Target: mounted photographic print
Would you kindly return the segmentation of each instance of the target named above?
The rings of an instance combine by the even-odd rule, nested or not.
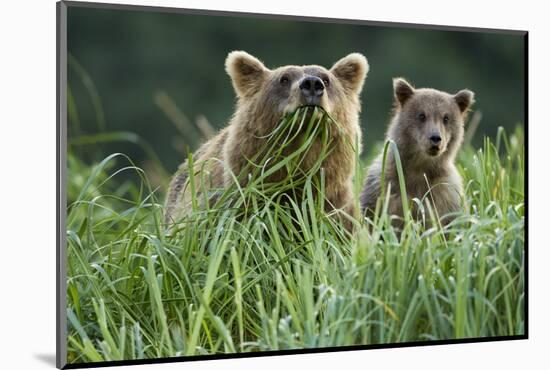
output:
[[[72,2],[59,2],[58,9],[58,368],[152,363],[516,339],[527,339],[526,150],[527,124],[527,32],[317,18]]]

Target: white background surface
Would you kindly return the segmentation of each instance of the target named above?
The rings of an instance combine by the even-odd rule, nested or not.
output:
[[[0,369],[32,369],[53,368],[55,363],[55,138],[56,71],[55,52],[55,0],[12,0],[2,2],[0,26],[0,221]],[[497,1],[366,1],[278,0],[261,2],[252,0],[154,1],[113,1],[119,3],[328,17],[529,30],[529,158],[529,263],[529,340],[502,342],[286,356],[125,367],[129,369],[285,369],[314,367],[320,369],[365,368],[482,369],[550,368],[549,349],[549,320],[550,246],[547,241],[549,202],[548,190],[550,181],[548,156],[550,135],[549,29],[548,11],[544,2],[517,1],[513,2]]]

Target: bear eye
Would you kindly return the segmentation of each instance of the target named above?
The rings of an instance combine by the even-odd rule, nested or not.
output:
[[[445,124],[449,122],[449,117],[446,113],[443,118],[443,121]]]
[[[424,113],[420,113],[418,117],[422,122],[426,120],[426,114]]]
[[[281,77],[280,80],[281,85],[286,85],[288,84],[290,80],[288,76],[285,75]]]
[[[330,82],[329,78],[327,76],[323,76],[325,77],[322,77],[323,84],[327,87],[328,85],[329,87]]]

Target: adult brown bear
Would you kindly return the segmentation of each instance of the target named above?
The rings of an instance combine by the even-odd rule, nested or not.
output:
[[[336,121],[340,129],[332,131],[332,146],[330,154],[322,162],[325,174],[325,196],[327,208],[343,210],[351,215],[357,215],[352,192],[352,181],[356,163],[356,151],[360,150],[361,132],[359,124],[360,102],[359,96],[369,68],[366,58],[361,54],[353,53],[339,60],[329,69],[316,65],[297,66],[289,65],[270,70],[256,58],[243,51],[232,51],[227,57],[225,65],[237,96],[236,110],[228,125],[213,138],[202,145],[193,155],[195,176],[201,171],[207,171],[208,183],[203,183],[195,190],[201,194],[210,189],[229,187],[236,175],[243,186],[249,178],[245,173],[250,159],[266,146],[266,139],[284,117],[302,106],[314,106],[322,108]],[[189,165],[187,161],[182,164],[170,183],[165,209],[165,222],[169,224],[177,222],[190,210],[191,194],[189,183]],[[315,142],[300,163],[306,167],[319,159],[316,143]],[[276,180],[281,173],[274,173],[271,180]],[[359,149],[349,143],[359,143]]]

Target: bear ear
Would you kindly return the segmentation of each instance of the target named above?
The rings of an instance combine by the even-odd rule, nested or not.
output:
[[[346,89],[357,94],[361,92],[365,78],[369,70],[369,65],[367,60],[361,53],[352,53],[336,62],[330,70],[333,75],[338,78],[338,79]]]
[[[250,96],[258,91],[268,70],[263,63],[253,56],[243,51],[231,51],[226,58],[225,67],[227,72],[231,78],[235,91],[239,97]]]
[[[408,83],[405,79],[401,78],[394,78],[393,81],[394,95],[397,101],[402,105],[413,95],[415,90],[413,86]]]
[[[473,103],[475,102],[474,97],[474,93],[469,90],[465,89],[460,91],[454,95],[454,98],[459,108],[462,113],[466,112]]]

